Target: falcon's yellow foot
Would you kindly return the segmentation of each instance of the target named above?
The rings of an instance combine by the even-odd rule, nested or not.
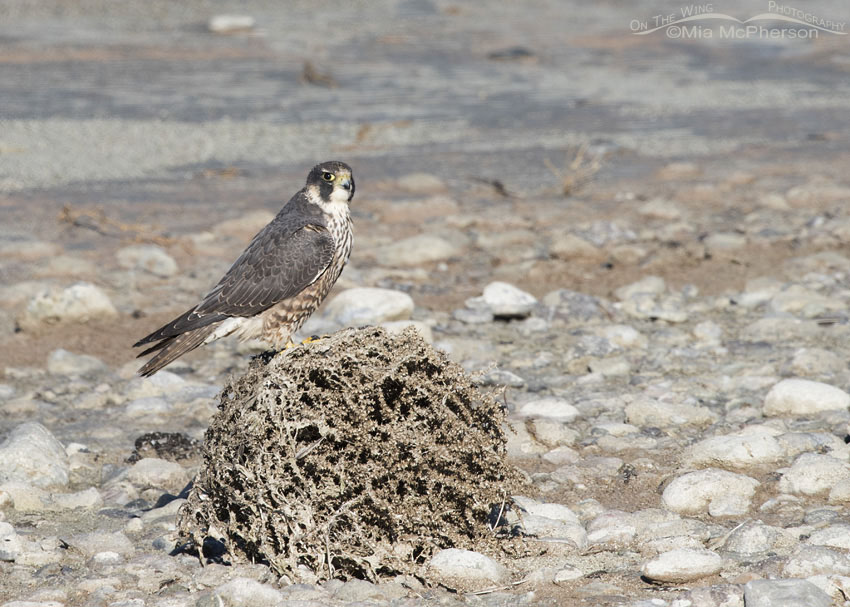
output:
[[[321,336],[317,335],[313,335],[301,341],[301,345],[302,345],[313,343],[319,341],[322,339],[329,337],[328,335],[323,335]]]
[[[287,341],[282,350],[288,350],[292,348],[296,347],[296,345],[292,340],[290,336]]]

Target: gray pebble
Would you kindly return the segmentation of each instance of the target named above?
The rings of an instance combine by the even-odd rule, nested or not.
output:
[[[284,598],[279,590],[268,584],[264,584],[250,578],[238,577],[217,587],[213,594],[222,600],[226,606],[233,607],[276,607],[283,602]]]
[[[764,402],[764,414],[768,416],[798,415],[803,416],[834,410],[847,410],[850,406],[850,394],[836,387],[824,383],[803,379],[792,378],[783,380],[773,386],[766,396]]]
[[[356,327],[379,324],[383,322],[409,319],[414,309],[413,299],[405,293],[389,289],[371,288],[355,288],[343,291],[326,304],[322,315],[340,327]]]
[[[791,467],[784,472],[779,484],[780,491],[793,494],[814,495],[829,492],[832,488],[840,483],[850,481],[850,465],[846,462],[827,455],[815,453],[802,453],[794,462]]]
[[[0,522],[0,561],[15,561],[18,557],[21,551],[21,540],[11,524],[7,522]]]
[[[67,455],[63,446],[44,426],[36,422],[27,422],[16,427],[0,446],[0,483],[15,481],[32,484],[37,487],[64,486],[68,484],[70,469]]]
[[[73,323],[118,316],[117,310],[110,299],[100,288],[88,283],[81,282],[62,290],[56,290],[52,289],[41,292],[31,299],[22,315],[18,318],[18,323],[23,330],[36,331],[46,328],[56,323]]]
[[[818,607],[830,607],[833,603],[830,597],[818,587],[805,579],[775,579],[771,580],[754,580],[747,583],[744,587],[744,599],[747,607],[789,607],[793,606]]]
[[[60,348],[51,352],[47,360],[47,368],[48,372],[54,375],[75,376],[88,375],[86,374],[101,372],[107,368],[104,362],[93,356],[82,354],[76,354]]]
[[[510,284],[496,281],[488,284],[484,289],[482,298],[494,317],[527,317],[537,304],[537,299],[530,294]]]
[[[507,570],[499,563],[487,556],[477,552],[466,550],[450,548],[439,551],[432,558],[429,564],[429,568],[435,575],[448,580],[456,579],[465,582],[479,583],[484,582],[498,583],[506,579],[508,575]]]
[[[158,277],[165,278],[175,275],[179,269],[175,260],[161,246],[150,244],[128,246],[118,250],[116,256],[119,265],[124,269],[142,271],[146,272]]]
[[[668,484],[662,495],[662,501],[667,508],[682,514],[699,514],[707,511],[711,516],[740,516],[746,514],[750,507],[756,488],[760,483],[755,479],[728,471],[711,468],[681,475]]]
[[[650,580],[661,582],[682,583],[691,581],[716,574],[720,571],[723,565],[723,559],[717,553],[704,549],[679,549],[666,552],[645,563],[641,569],[642,574]]]

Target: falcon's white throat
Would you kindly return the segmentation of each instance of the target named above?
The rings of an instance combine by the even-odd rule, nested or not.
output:
[[[342,188],[336,187],[332,190],[329,201],[323,200],[319,193],[319,187],[314,185],[306,188],[306,194],[310,201],[320,207],[335,223],[342,224],[346,223],[349,216],[349,192]]]

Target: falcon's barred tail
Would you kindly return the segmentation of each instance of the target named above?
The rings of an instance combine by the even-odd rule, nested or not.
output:
[[[150,376],[179,357],[203,344],[206,339],[217,327],[218,323],[186,332],[166,339],[140,354],[139,357],[143,356],[157,350],[161,350],[140,368],[138,372],[141,376]]]

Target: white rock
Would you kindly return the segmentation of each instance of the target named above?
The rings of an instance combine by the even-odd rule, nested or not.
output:
[[[16,511],[23,512],[41,512],[48,509],[50,501],[50,494],[44,490],[26,483],[12,481],[0,484],[0,503],[5,502],[11,502]]]
[[[777,440],[785,453],[787,457],[794,457],[804,452],[837,453],[848,448],[839,437],[831,434],[820,432],[790,432],[781,434],[777,436]]]
[[[615,345],[626,349],[637,348],[645,348],[648,343],[647,338],[630,325],[607,325],[598,331],[599,336],[606,339]]]
[[[685,474],[675,479],[667,485],[662,495],[663,504],[671,510],[683,514],[699,514],[707,511],[712,516],[730,516],[747,514],[756,488],[760,484],[757,480],[743,475],[716,469],[707,469]]]
[[[836,524],[817,530],[810,535],[808,542],[813,545],[825,546],[850,551],[850,524]]]
[[[669,200],[659,198],[655,198],[643,204],[638,210],[641,215],[652,218],[671,221],[679,219],[682,214],[677,204]]]
[[[121,532],[117,532],[96,531],[94,532],[76,535],[67,540],[69,544],[86,555],[90,557],[100,552],[108,551],[117,553],[125,556],[132,555],[135,549],[133,544],[125,534]]]
[[[0,483],[11,481],[26,483],[37,487],[64,486],[68,484],[70,468],[67,455],[63,446],[43,425],[35,422],[28,422],[15,427],[0,447]]]
[[[648,541],[667,540],[687,536],[700,543],[707,542],[712,536],[712,525],[692,518],[683,518],[677,514],[662,508],[652,508],[636,511],[632,516],[632,520],[638,531],[638,544]]]
[[[663,278],[656,276],[647,276],[640,280],[630,284],[618,288],[614,291],[614,295],[621,301],[625,301],[638,294],[660,295],[666,291],[666,283]]]
[[[791,370],[794,374],[806,376],[827,375],[833,375],[846,370],[847,364],[845,360],[832,351],[821,348],[814,347],[812,348],[801,348],[796,351],[790,364]]]
[[[519,409],[518,414],[524,417],[535,418],[546,418],[560,421],[561,422],[572,422],[578,417],[579,413],[578,409],[565,400],[554,397],[548,397],[527,402]]]
[[[411,297],[405,293],[389,289],[373,288],[354,288],[343,291],[325,306],[324,316],[340,326],[356,327],[379,324],[383,322],[409,319],[414,309],[414,303]]]
[[[625,411],[628,422],[640,427],[657,427],[662,428],[685,425],[703,426],[712,423],[717,419],[717,415],[708,408],[684,403],[673,403],[646,398],[640,398],[626,406]]]
[[[767,434],[747,434],[718,436],[705,439],[687,448],[683,456],[685,465],[691,467],[715,467],[739,469],[745,469],[750,467],[774,463],[780,460],[785,455],[784,450],[776,438]]]
[[[68,509],[70,510],[78,508],[91,509],[97,508],[103,505],[103,500],[98,490],[94,487],[89,488],[78,492],[67,494],[55,494],[51,496],[52,506],[59,509]]]
[[[746,284],[745,291],[735,298],[736,303],[741,306],[747,308],[754,308],[767,302],[782,289],[783,283],[777,279],[766,277],[761,277],[748,281]]]
[[[21,540],[10,523],[0,521],[0,561],[6,561],[11,562],[16,560],[21,551],[22,547]]]
[[[577,549],[582,550],[587,547],[587,535],[584,528],[578,523],[570,523],[543,516],[531,514],[521,516],[521,518],[524,530],[526,535],[542,538],[557,539],[565,540],[573,544]]]
[[[537,299],[532,295],[508,283],[496,281],[489,284],[484,288],[483,299],[493,315],[497,317],[523,317],[529,315],[537,303]]]
[[[619,356],[596,359],[592,359],[588,362],[588,366],[591,373],[600,375],[604,377],[615,377],[628,375],[631,370],[631,365],[625,357]]]
[[[408,328],[413,327],[428,344],[433,344],[433,334],[430,326],[424,322],[411,320],[399,320],[380,323],[380,326],[385,329],[391,334],[399,334]]]
[[[485,581],[497,583],[507,578],[508,573],[504,566],[483,554],[473,551],[450,548],[439,551],[432,558],[428,568],[434,573],[443,578],[471,582],[478,582]]]
[[[845,504],[850,503],[850,478],[837,482],[830,490],[828,500],[830,504]]]
[[[144,487],[163,488],[178,492],[185,487],[189,480],[188,472],[182,466],[177,463],[157,458],[142,458],[133,465],[127,472],[127,477],[130,482]]]
[[[578,452],[570,447],[566,446],[559,446],[543,454],[542,459],[555,465],[560,466],[577,463],[580,459],[580,456]]]
[[[227,14],[222,14],[211,17],[208,23],[208,28],[211,33],[224,34],[254,29],[255,23],[255,19],[251,16],[247,15]]]
[[[536,457],[547,452],[548,448],[536,440],[528,431],[524,424],[518,423],[514,423],[509,427],[505,427],[506,447],[506,452],[509,457],[522,459],[523,458]]]
[[[161,370],[152,376],[148,377],[134,377],[127,383],[124,392],[124,397],[131,401],[137,399],[148,397],[168,395],[173,394],[184,389],[187,385],[187,381],[175,373],[165,370]]]
[[[814,495],[827,492],[835,485],[850,480],[850,466],[844,461],[839,460],[828,455],[813,453],[803,453],[796,459],[792,465],[783,475],[779,483],[779,490],[785,493],[809,495]]]
[[[765,341],[770,342],[787,342],[791,340],[796,340],[814,338],[821,334],[822,329],[815,321],[786,317],[764,317],[751,323],[738,332],[738,336],[748,341],[755,342]]]
[[[569,233],[565,235],[560,235],[553,240],[549,248],[550,253],[554,256],[565,260],[584,258],[593,259],[601,254],[600,249],[584,239],[574,234]]]
[[[692,331],[694,336],[703,343],[710,344],[719,344],[723,336],[723,330],[721,326],[711,321],[704,321],[697,324]]]
[[[165,518],[173,521],[177,515],[180,508],[186,503],[187,499],[173,499],[165,505],[161,507],[148,510],[143,513],[140,518],[143,523],[148,524],[158,521]]]
[[[405,190],[415,193],[426,194],[436,193],[445,191],[446,186],[441,178],[432,174],[419,172],[417,173],[411,173],[400,177],[397,181],[398,186]]]
[[[587,540],[592,544],[603,544],[608,546],[621,548],[629,545],[634,539],[639,531],[633,514],[617,510],[608,510],[600,514],[587,524]]]
[[[360,579],[350,579],[333,591],[333,597],[339,601],[352,602],[358,602],[361,604],[367,604],[371,602],[386,601],[383,589],[387,585],[379,585]]]
[[[176,262],[162,247],[151,244],[130,245],[117,251],[116,255],[118,263],[123,269],[144,271],[159,277],[170,277],[177,273],[178,267]]]
[[[117,316],[117,311],[108,296],[100,288],[88,283],[77,283],[61,291],[49,290],[43,291],[30,300],[26,309],[18,321],[21,328],[25,330],[37,330],[56,323],[73,322],[85,322],[91,320]]]
[[[825,411],[840,410],[847,410],[850,405],[850,395],[839,388],[823,383],[802,379],[784,379],[772,387],[765,398],[763,410],[766,416],[781,416],[785,415],[800,416],[811,415]]]
[[[797,547],[781,571],[784,576],[795,578],[806,578],[817,575],[828,574],[850,575],[850,556],[842,551],[822,546],[816,546],[808,544],[802,544]]]
[[[670,603],[670,607],[745,607],[742,587],[737,584],[719,584],[708,586],[696,587],[680,595]]]
[[[713,255],[727,251],[733,251],[743,248],[747,243],[747,239],[746,235],[730,232],[718,232],[712,234],[705,238],[703,242],[708,253]]]
[[[173,410],[174,406],[170,402],[163,397],[144,397],[132,400],[126,405],[125,410],[126,415],[133,417],[147,417],[167,413]]]
[[[723,559],[717,554],[711,551],[703,549],[679,549],[664,553],[645,563],[641,569],[642,574],[648,579],[661,582],[682,583],[698,579],[718,573],[723,565]]]
[[[727,539],[724,545],[725,550],[747,560],[758,559],[769,552],[788,551],[798,543],[798,539],[791,533],[779,527],[769,526],[760,521],[750,521],[733,530]]]
[[[565,565],[555,573],[552,579],[553,583],[560,585],[580,578],[584,576],[583,572],[576,567],[569,565]]]
[[[578,517],[571,509],[564,505],[556,503],[544,503],[526,500],[522,502],[521,506],[528,514],[539,516],[566,523],[575,524],[580,524]]]
[[[551,473],[552,480],[561,483],[571,483],[580,489],[585,489],[588,482],[603,479],[612,479],[619,476],[624,463],[619,457],[586,456],[575,465],[562,466]]]
[[[770,309],[777,313],[788,313],[807,318],[812,318],[831,311],[840,311],[846,309],[846,304],[840,299],[828,297],[799,285],[792,285],[773,296],[769,303]]]
[[[680,323],[688,320],[688,314],[683,296],[677,294],[669,295],[659,298],[653,295],[645,293],[636,293],[626,300],[616,305],[624,312],[633,318],[642,319],[660,320],[675,323]]]
[[[834,604],[829,595],[809,581],[804,579],[760,579],[747,582],[744,588],[744,599],[746,607],[829,607]]]
[[[540,417],[529,420],[534,438],[539,442],[551,448],[573,445],[579,437],[579,433],[557,419]]]
[[[460,255],[463,250],[460,246],[438,236],[426,234],[421,234],[413,237],[406,238],[380,248],[376,253],[376,257],[381,265],[392,266],[417,266],[427,263],[446,260]]]
[[[52,351],[48,357],[47,362],[47,368],[49,373],[56,375],[75,376],[99,372],[106,369],[106,365],[99,359],[93,356],[82,354],[76,354],[60,348]]]
[[[238,577],[216,588],[214,593],[229,606],[236,607],[275,607],[285,602],[282,593],[271,585],[261,583],[253,579],[244,577]]]

